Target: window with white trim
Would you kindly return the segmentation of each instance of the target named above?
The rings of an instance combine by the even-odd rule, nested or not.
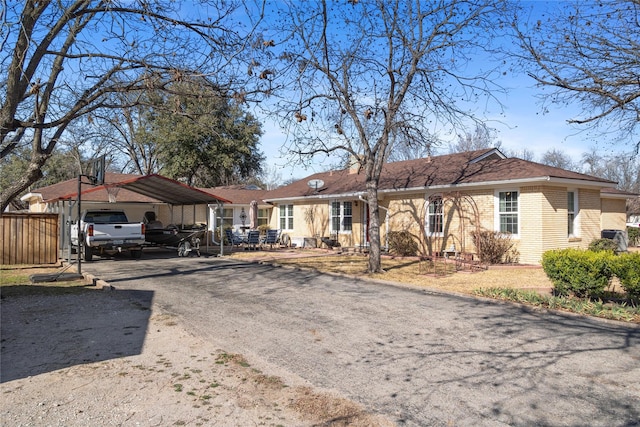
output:
[[[427,214],[428,234],[431,235],[441,235],[443,232],[444,215],[443,206],[443,201],[441,196],[430,196],[429,201]]]
[[[268,214],[268,209],[258,209],[257,224],[259,226],[263,225],[267,225],[269,223]]]
[[[280,205],[279,210],[280,208],[280,229],[285,230],[293,230],[294,225],[293,220],[293,204],[289,205]]]
[[[233,208],[223,208],[222,211],[222,220],[223,228],[232,228],[234,223],[234,219],[233,216],[234,212]]]
[[[347,232],[347,233],[352,231],[352,201],[346,201],[342,202],[338,201],[332,201],[331,204],[331,231],[334,232]]]
[[[579,235],[578,214],[579,210],[578,205],[578,195],[576,191],[568,191],[567,195],[568,233],[568,237],[578,237]]]
[[[502,191],[498,193],[498,210],[497,214],[498,218],[498,230],[502,233],[508,233],[516,235],[519,233],[519,224],[518,191]]]

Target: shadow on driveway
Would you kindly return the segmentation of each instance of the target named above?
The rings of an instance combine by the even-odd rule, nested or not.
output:
[[[0,319],[2,325],[0,354],[2,363],[0,374],[1,383],[77,365],[134,355],[141,353],[149,322],[154,292],[134,290],[112,291],[88,290],[80,294],[15,296],[3,298]]]

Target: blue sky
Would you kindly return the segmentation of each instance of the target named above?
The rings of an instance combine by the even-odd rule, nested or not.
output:
[[[534,80],[527,76],[522,76],[513,80],[518,85],[504,97],[504,112],[500,115],[497,110],[495,114],[489,116],[488,126],[497,131],[497,139],[505,149],[518,152],[526,149],[534,153],[537,162],[546,151],[554,148],[566,153],[575,161],[579,160],[584,152],[590,151],[594,146],[604,154],[612,150],[629,151],[630,147],[622,147],[616,146],[604,139],[598,142],[586,132],[581,132],[579,127],[567,123],[568,119],[576,116],[579,112],[579,108],[547,106],[548,113],[543,114],[538,94],[540,90],[534,86]],[[261,147],[267,158],[267,166],[277,166],[284,180],[291,178],[302,178],[316,172],[325,170],[332,163],[320,155],[311,168],[305,170],[302,166],[286,164],[288,160],[280,155],[280,150],[287,136],[277,125],[265,117],[263,121],[264,134],[261,139]],[[446,154],[447,148],[446,143],[438,148],[438,154]]]
[[[594,138],[592,133],[575,125],[568,124],[566,120],[580,116],[581,109],[577,105],[561,106],[546,105],[546,110],[543,114],[543,107],[538,96],[541,92],[532,78],[524,74],[518,75],[514,74],[507,77],[499,83],[508,90],[507,94],[498,96],[502,106],[502,111],[498,106],[490,107],[483,114],[487,119],[487,125],[497,131],[497,141],[501,142],[504,149],[517,152],[526,149],[534,153],[537,162],[547,150],[555,148],[569,155],[574,162],[579,161],[583,153],[590,151],[594,146],[601,154],[609,154],[616,151],[629,153],[632,144],[625,145],[620,143],[615,144],[606,136]],[[287,163],[288,159],[279,155],[286,136],[276,123],[272,122],[267,118],[262,118],[264,134],[261,140],[261,147],[267,158],[267,166],[272,167],[277,166],[284,180],[291,178],[302,178],[316,172],[325,170],[333,163],[325,158],[318,158],[311,168],[305,169],[299,165],[291,165]],[[551,8],[558,6],[561,2],[534,1],[521,3],[534,8],[533,16],[546,12]],[[436,154],[446,154],[447,148],[446,142]],[[483,64],[481,58],[477,64]]]

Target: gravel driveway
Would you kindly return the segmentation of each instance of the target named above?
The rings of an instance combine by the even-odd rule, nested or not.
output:
[[[146,253],[142,260],[106,259],[83,265],[84,269],[119,289],[154,291],[154,302],[166,312],[180,317],[192,332],[228,351],[243,354],[253,365],[271,374],[332,390],[401,425],[474,425],[625,426],[640,425],[640,327],[534,310],[515,305],[398,286],[217,258],[180,258]]]

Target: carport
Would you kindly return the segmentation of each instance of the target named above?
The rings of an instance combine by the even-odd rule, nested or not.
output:
[[[194,222],[195,224],[195,206],[204,204],[208,206],[221,210],[225,203],[231,203],[224,198],[218,197],[205,191],[192,187],[178,181],[156,174],[152,174],[114,183],[109,183],[92,187],[80,193],[81,196],[102,190],[112,188],[123,188],[151,198],[170,205],[170,211],[173,222],[174,207],[181,206],[183,210],[182,218],[184,219],[184,206],[193,205]],[[75,193],[61,197],[59,201],[78,201],[78,195]],[[209,216],[207,213],[206,218],[206,230],[209,230]],[[62,224],[65,224],[64,213],[64,209],[62,209]],[[69,218],[71,218],[72,204],[69,207]],[[69,261],[71,258],[71,248],[69,243]],[[207,237],[206,246],[208,252],[209,240]],[[223,252],[223,247],[221,243],[220,247],[221,255]],[[223,235],[222,227],[219,235]]]
[[[220,206],[225,203],[231,203],[227,200],[216,196],[201,190],[187,185],[175,180],[156,174],[152,174],[117,183],[105,184],[104,187],[117,187],[126,189],[158,200],[166,203],[172,206],[172,214],[174,206],[179,206],[205,204],[209,205],[214,204]],[[95,191],[101,187],[97,187],[88,191]],[[207,215],[207,226],[209,225]]]

